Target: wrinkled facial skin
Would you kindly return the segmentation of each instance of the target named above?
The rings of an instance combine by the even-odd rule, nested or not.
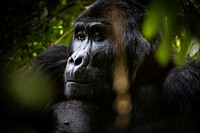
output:
[[[68,99],[87,100],[92,101],[96,101],[101,100],[104,98],[108,98],[112,91],[112,79],[112,75],[111,71],[113,59],[112,47],[112,43],[110,40],[109,29],[110,25],[106,23],[100,22],[76,22],[74,28],[74,35],[71,46],[71,51],[73,51],[71,55],[68,59],[67,65],[65,71],[64,77],[65,83],[65,94]]]

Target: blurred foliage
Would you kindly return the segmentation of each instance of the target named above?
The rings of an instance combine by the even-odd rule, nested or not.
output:
[[[12,74],[9,78],[10,79],[9,81],[13,84],[8,84],[7,90],[5,90],[6,93],[9,97],[15,101],[15,104],[17,104],[22,107],[26,106],[26,108],[31,108],[31,110],[41,110],[47,107],[53,100],[57,93],[55,90],[54,82],[45,74],[36,70],[32,70],[31,72],[24,71],[13,73]]]
[[[177,65],[181,64],[184,61],[185,57],[188,57],[196,59],[199,55],[199,51],[200,29],[200,1],[196,0],[170,0],[166,1],[162,0],[152,0],[152,2],[149,6],[149,13],[146,18],[144,22],[143,29],[143,33],[146,38],[151,39],[157,35],[160,30],[160,26],[162,33],[162,37],[160,45],[159,45],[156,53],[156,57],[158,60],[162,65],[166,65],[169,61],[173,52],[175,47],[178,54],[176,56],[175,61]]]
[[[31,63],[38,54],[43,51],[49,46],[55,44],[69,44],[72,34],[73,29],[72,28],[74,19],[90,5],[95,0],[32,0],[2,0],[0,7],[0,15],[1,23],[0,31],[1,29],[0,35],[1,47],[0,45],[1,71],[6,71],[8,67],[12,70],[27,69],[31,64]]]

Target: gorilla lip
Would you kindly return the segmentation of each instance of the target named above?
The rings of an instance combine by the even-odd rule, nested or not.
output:
[[[90,85],[96,83],[93,81],[90,82],[86,81],[79,81],[73,80],[69,80],[65,83],[68,84],[69,83],[73,84],[86,85]]]

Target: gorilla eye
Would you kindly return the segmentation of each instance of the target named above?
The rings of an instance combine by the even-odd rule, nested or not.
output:
[[[96,32],[94,35],[94,40],[97,41],[103,41],[104,39],[104,37],[102,33],[100,32]]]
[[[85,40],[86,36],[84,32],[83,31],[79,31],[75,36],[78,40],[82,41]]]

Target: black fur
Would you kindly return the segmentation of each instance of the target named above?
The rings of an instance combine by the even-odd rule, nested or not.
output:
[[[51,47],[44,53],[37,58],[35,65],[39,69],[48,73],[55,82],[60,94],[67,96],[57,103],[52,107],[55,120],[55,128],[52,132],[58,133],[73,132],[105,132],[156,133],[196,133],[200,132],[200,70],[200,62],[188,61],[183,66],[175,67],[172,61],[164,68],[159,65],[154,58],[154,53],[159,39],[157,38],[150,42],[146,41],[142,36],[140,32],[141,24],[146,11],[146,7],[145,1],[129,0],[99,0],[87,10],[76,20],[75,25],[80,22],[86,24],[97,22],[114,20],[119,17],[120,25],[123,27],[120,39],[115,36],[120,29],[112,29],[116,21],[110,22],[109,33],[105,32],[105,36],[104,40],[91,43],[76,40],[76,31],[80,29],[75,27],[75,35],[69,47],[60,45]],[[132,102],[131,120],[126,129],[120,130],[114,126],[116,114],[113,110],[112,105],[115,99],[115,94],[112,90],[113,78],[112,71],[114,60],[121,54],[116,52],[118,48],[116,43],[122,43],[125,50],[128,69]],[[98,81],[95,86],[81,88],[76,86],[75,88],[66,85],[69,79],[78,79],[79,82],[82,79],[89,81],[93,79]],[[84,49],[89,57],[85,63],[85,54],[79,55]],[[75,61],[75,54],[82,58],[80,63]],[[112,16],[116,9],[119,16]],[[93,49],[92,45],[99,46]],[[117,39],[122,42],[116,42]],[[88,51],[85,50],[90,46]],[[63,74],[65,79],[63,81]],[[105,47],[102,46],[106,43]],[[83,64],[84,66],[78,66]]]

